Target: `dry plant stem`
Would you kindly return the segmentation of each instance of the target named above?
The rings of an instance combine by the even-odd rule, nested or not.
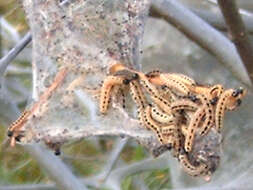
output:
[[[58,190],[55,185],[51,184],[29,184],[25,185],[18,185],[4,186],[0,186],[0,190]]]
[[[216,11],[215,13],[208,10],[205,10],[192,7],[189,7],[189,9],[204,20],[210,24],[214,27],[222,31],[227,31],[226,24],[223,17],[221,12],[220,11]],[[251,34],[253,34],[253,16],[249,15],[243,15],[241,14],[242,19],[245,24],[246,30]]]
[[[246,30],[245,26],[241,17],[237,6],[235,0],[228,0],[230,1],[224,0],[218,0],[218,3],[220,8],[222,12],[227,25],[228,29],[231,39],[235,45],[237,50],[240,55],[243,62],[248,71],[250,77],[253,82],[253,53],[253,45],[250,40]]]
[[[1,86],[2,78],[8,66],[15,57],[30,43],[32,39],[31,33],[29,31],[20,41],[17,45],[8,52],[7,55],[6,55],[0,59],[0,84]]]
[[[2,31],[1,29],[1,37],[5,38],[9,35],[6,34],[10,34],[10,39],[7,39],[13,42],[18,43],[19,39],[20,41],[20,36],[18,32],[15,27],[11,25],[6,19],[8,17],[8,13],[7,15],[5,14],[6,15],[1,15],[0,23]]]
[[[121,180],[125,178],[124,177],[135,174],[140,172],[147,171],[155,169],[165,169],[167,165],[168,167],[168,162],[167,157],[169,156],[165,154],[155,159],[151,158],[146,159],[137,163],[134,163],[127,166],[124,166],[113,171],[112,172],[109,178],[110,178],[117,183],[121,183]]]
[[[41,168],[42,168],[46,171],[48,175],[56,184],[59,189],[64,190],[73,190],[71,189],[80,190],[87,190],[87,188],[81,183],[78,180],[70,171],[62,161],[52,153],[49,153],[47,150],[35,145],[27,145],[23,147],[31,154],[33,158],[35,158]]]
[[[130,138],[127,138],[123,139],[119,139],[116,141],[114,146],[115,146],[105,167],[104,166],[104,171],[101,176],[102,180],[105,181],[106,181],[114,167],[120,155],[120,154],[127,143],[129,139]]]
[[[132,183],[135,188],[139,190],[149,190],[150,189],[145,183],[143,178],[139,176],[133,176],[133,180]]]
[[[215,12],[209,11],[211,10],[196,8],[197,7],[187,5],[188,10],[189,9],[194,13],[211,25],[216,28],[222,31],[227,31],[227,29],[225,21],[222,15],[221,11],[217,10]],[[251,34],[253,34],[253,13],[252,15],[246,14],[248,15],[242,14],[240,14],[244,23],[245,23],[246,30]],[[153,9],[151,9],[150,12],[150,16],[152,16],[157,17],[157,16]]]
[[[246,85],[251,86],[251,82],[247,72],[239,56],[233,43],[228,40],[228,39],[215,29],[193,13],[174,0],[153,0],[152,3],[151,9],[154,16],[165,19],[169,23],[173,25],[188,37],[195,42],[215,56],[230,69],[235,76]]]

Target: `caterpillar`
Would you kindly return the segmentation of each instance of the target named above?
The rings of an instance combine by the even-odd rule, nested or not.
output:
[[[119,77],[112,76],[108,76],[104,81],[101,89],[100,98],[99,109],[102,114],[105,114],[107,112],[109,103],[110,103],[111,94],[112,88],[114,85],[119,85],[126,84],[129,82],[123,78]]]
[[[183,153],[185,154],[180,154],[179,157],[179,161],[184,170],[190,175],[195,177],[205,175],[203,174],[207,174],[208,170],[208,166],[205,164],[201,163],[197,166],[195,166],[192,164],[190,162],[187,156],[187,154]]]

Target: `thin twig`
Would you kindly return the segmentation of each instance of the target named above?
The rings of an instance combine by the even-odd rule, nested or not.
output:
[[[233,74],[245,84],[251,87],[251,82],[247,72],[239,56],[233,43],[231,43],[228,39],[215,29],[193,13],[174,0],[154,0],[151,7],[153,15],[158,17],[163,18],[169,23],[173,25],[179,29],[183,33],[188,37],[215,56],[231,70]]]
[[[250,12],[244,9],[238,9],[238,11],[241,15],[242,16],[251,16],[252,18],[253,14],[253,13]],[[206,0],[209,2],[213,4],[218,5],[218,4],[217,0]]]
[[[133,176],[133,182],[132,182],[135,188],[141,190],[148,190],[151,188],[148,188],[144,181],[143,176]]]
[[[215,10],[215,12],[212,11],[207,9],[201,9],[190,5],[186,5],[188,9],[189,9],[194,13],[211,25],[216,28],[222,31],[227,31],[227,29],[225,21],[221,12],[219,9]],[[245,11],[242,12],[242,9],[240,13],[244,23],[245,23],[246,30],[251,34],[253,34],[253,14],[247,12],[247,14],[245,14]],[[151,11],[154,9],[151,9],[150,13],[150,17],[151,16],[156,14]]]
[[[106,165],[104,168],[104,171],[101,176],[100,176],[103,181],[106,181],[111,172],[117,161],[120,155],[120,154],[127,143],[129,139],[130,138],[126,138],[122,139],[119,139],[115,142],[115,146],[111,154],[111,156]]]
[[[137,163],[135,163],[115,169],[111,174],[109,178],[111,178],[111,180],[113,180],[118,183],[120,183],[123,178],[130,175],[136,174],[140,172],[147,171],[154,169],[163,169],[167,167],[169,167],[168,162],[167,155],[165,154],[155,159],[153,158],[149,158],[141,161]]]
[[[8,52],[4,57],[0,59],[0,83],[1,83],[3,75],[5,72],[7,68],[7,67],[16,56],[31,42],[32,37],[30,32],[28,32],[20,41],[17,45]]]
[[[197,8],[190,6],[189,9],[201,18],[207,22],[214,27],[222,31],[227,31],[227,29],[226,24],[221,12],[218,10],[214,12],[213,12],[209,10],[205,10]],[[241,16],[245,24],[246,28],[247,31],[251,34],[253,34],[253,15],[247,15],[241,14]]]
[[[18,185],[4,186],[0,186],[0,190],[57,190],[56,186],[52,184],[29,184],[25,185]]]
[[[4,17],[0,17],[0,24],[2,28],[1,27],[1,32],[0,34],[4,36],[5,37],[7,37],[7,33],[6,35],[4,31],[8,31],[6,32],[8,33],[12,36],[11,37],[10,39],[17,43],[18,43],[19,39],[20,41],[20,36],[19,34],[14,27],[10,24],[9,23]]]
[[[222,12],[228,28],[231,39],[234,43],[238,52],[240,55],[243,62],[249,73],[251,79],[253,82],[253,64],[253,45],[250,40],[246,30],[245,26],[239,13],[238,7],[237,6],[235,0],[229,0],[231,1],[223,0],[218,0],[218,3],[220,8]]]
[[[50,178],[54,181],[61,190],[73,190],[71,189],[80,190],[87,190],[87,189],[72,173],[60,159],[51,153],[50,153],[45,149],[41,147],[33,145],[25,145],[24,147],[26,151],[28,151],[33,158],[38,162],[39,166],[43,168],[47,173]]]

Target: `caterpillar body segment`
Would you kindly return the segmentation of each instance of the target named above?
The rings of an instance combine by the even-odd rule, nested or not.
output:
[[[215,121],[216,129],[220,134],[222,127],[223,129],[223,124],[224,116],[226,108],[226,104],[228,100],[232,95],[232,93],[235,91],[232,89],[228,89],[230,90],[227,90],[223,93],[218,101],[215,112]]]
[[[142,74],[139,74],[140,81],[144,89],[149,93],[151,98],[165,113],[170,114],[171,112],[170,106],[170,102],[166,100],[166,99],[162,97],[156,87],[151,83],[150,82],[146,76]]]
[[[162,137],[161,128],[162,127],[151,118],[151,106],[147,106],[144,111],[142,115],[143,118],[141,119],[143,122],[144,126],[145,126],[154,131],[156,134],[161,144],[165,144],[166,143]]]
[[[172,136],[176,128],[175,125],[171,124],[172,125],[163,126],[162,125],[160,130],[162,134],[172,134]]]
[[[153,70],[145,74],[147,76],[145,77],[151,78],[159,76],[161,73],[161,71],[157,70]]]
[[[173,148],[173,145],[175,141],[175,138],[173,133],[162,133],[163,142],[166,143],[163,145],[170,145],[171,148]]]
[[[199,134],[203,136],[203,135],[207,134],[207,133],[213,125],[214,123],[214,109],[209,99],[204,95],[198,95],[200,96],[196,96],[200,99],[201,104],[202,102],[202,106],[204,109],[204,114],[205,116],[204,121],[202,125],[199,130],[198,129]]]
[[[203,86],[199,85],[193,86],[190,87],[191,92],[198,94],[201,94],[207,96],[209,100],[211,100],[217,97],[218,99],[224,90],[223,86],[219,84],[216,85],[212,86]]]
[[[164,85],[171,89],[181,93],[181,94],[185,95],[189,95],[189,87],[188,89],[187,85],[180,81],[174,80],[176,79],[171,78],[168,76],[167,75],[169,74],[165,74],[163,73],[158,76],[151,78],[150,77],[150,82],[153,84],[160,86],[164,86]]]
[[[192,149],[193,144],[195,136],[196,130],[205,114],[204,108],[199,108],[195,113],[189,124],[187,131],[187,135],[185,137],[185,142],[184,147],[186,151],[186,152],[190,152]]]
[[[196,84],[195,80],[183,74],[177,73],[169,73],[165,75],[167,76],[165,77],[169,77],[168,78],[176,80],[181,82],[185,84],[185,85],[192,86],[196,85]]]
[[[221,97],[219,96],[223,93],[224,89],[222,85],[220,84],[219,84],[212,86],[210,89],[210,94],[212,98],[219,97]]]
[[[242,97],[246,95],[246,91],[241,88],[235,90],[233,89],[229,89],[223,92],[220,97],[217,103],[217,105],[215,111],[215,123],[216,129],[220,134],[222,127],[223,129],[224,115],[226,110],[233,110],[240,105],[241,99]]]
[[[175,136],[173,146],[174,149],[173,154],[174,157],[178,158],[181,148],[182,150],[183,144],[183,135],[180,128],[177,126],[176,125],[176,129],[174,133],[174,138]]]
[[[162,86],[161,89],[160,91],[159,89],[161,97],[165,98],[167,100],[171,103],[177,100],[178,98],[173,92],[171,89],[165,86]]]
[[[111,96],[112,98],[116,98],[117,102],[119,99],[119,97],[121,97],[120,102],[121,100],[122,108],[125,109],[126,107],[126,100],[125,89],[121,87],[123,86],[118,85],[114,85],[112,88]]]
[[[22,137],[22,134],[20,134],[21,130],[21,129],[26,122],[27,122],[30,115],[31,115],[31,111],[30,110],[26,110],[21,114],[22,115],[17,118],[19,119],[17,119],[12,123],[8,129],[7,134],[7,136],[11,138],[10,144],[13,148],[15,146],[16,142],[16,141],[20,141],[20,137]]]
[[[125,80],[129,82],[133,80],[139,79],[138,78],[138,74],[130,70],[121,70],[117,72],[112,75],[115,76],[124,77]]]
[[[188,127],[186,125],[182,124],[181,127],[182,134],[186,137],[188,134]]]
[[[19,126],[21,126],[27,121],[29,116],[30,116],[31,112],[29,110],[25,110],[10,126],[8,129],[8,131],[14,131],[15,130],[19,128]],[[7,135],[10,136],[11,138],[11,135]],[[12,132],[8,132],[10,133]]]
[[[198,105],[190,100],[187,100],[184,99],[176,101],[171,104],[171,108],[172,112],[177,112],[175,111],[183,110],[194,111],[198,109],[199,105]]]
[[[138,81],[131,81],[130,84],[130,93],[132,97],[132,98],[136,104],[139,109],[140,107],[141,111],[142,109],[143,111],[147,104],[147,102],[146,97],[145,97],[141,87]]]
[[[161,134],[163,139],[163,142],[166,144],[170,144],[172,148],[175,140],[174,131],[176,130],[176,126],[172,124],[167,126],[162,126],[160,130],[161,130]]]
[[[183,95],[188,95],[190,94],[190,90],[188,86],[184,83],[181,81],[176,80],[176,79],[168,77],[171,75],[169,74],[161,74],[159,79],[163,81],[163,85],[165,85],[172,89],[173,89],[178,92],[182,94]]]
[[[184,170],[190,175],[195,177],[199,176],[203,176],[207,174],[208,172],[208,166],[205,164],[201,163],[197,166],[194,165],[190,163],[189,158],[188,160],[187,154],[183,153],[185,154],[179,154],[179,161]]]
[[[114,63],[109,69],[109,74],[112,75],[116,73],[121,71],[126,70],[132,71],[132,70],[128,68],[123,64],[122,64],[119,62],[115,61],[115,65]]]
[[[170,115],[165,113],[157,106],[152,106],[151,110],[151,114],[152,118],[162,124],[168,124],[173,123],[175,118],[174,117],[171,113]]]
[[[16,141],[20,141],[20,138],[24,136],[20,133],[22,132],[21,129],[26,122],[27,122],[30,115],[31,115],[31,111],[30,110],[26,110],[21,114],[22,115],[17,118],[19,119],[17,119],[12,123],[8,129],[7,134],[7,136],[11,138],[10,143],[11,147],[14,147],[16,143]]]
[[[120,85],[124,84],[124,78],[117,77],[113,76],[108,76],[104,81],[101,90],[100,101],[99,108],[101,113],[104,114],[107,112],[109,103],[110,101],[111,94],[112,88],[115,85]]]
[[[147,102],[146,97],[145,97],[140,85],[138,81],[131,81],[130,84],[130,93],[133,100],[136,103],[137,107],[137,116],[141,123],[142,124],[144,123],[143,118],[143,113],[145,108],[147,104]]]

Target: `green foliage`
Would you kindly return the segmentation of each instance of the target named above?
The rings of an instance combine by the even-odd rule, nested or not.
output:
[[[125,190],[135,190],[136,188],[134,187],[133,178],[135,178],[135,180],[143,180],[145,185],[151,190],[167,189],[171,189],[169,169],[166,169],[162,170],[155,170],[147,172],[143,172],[135,175],[126,177],[123,181],[122,184],[122,189]]]
[[[20,3],[19,3],[15,0],[9,0],[5,1],[0,1],[0,15],[2,15],[6,20],[12,24],[17,31],[21,33],[25,33],[29,28],[27,24],[24,11],[22,8]]]
[[[5,184],[10,184],[17,183],[15,184],[31,183],[38,182],[42,180],[47,182],[47,178],[40,169],[36,162],[30,158],[29,154],[23,151],[22,147],[18,146],[14,148],[10,148],[8,144],[9,143],[5,141],[6,139],[5,135],[6,133],[3,126],[0,126],[0,141],[2,145],[2,147],[0,151],[0,177],[1,181],[0,183]]]

